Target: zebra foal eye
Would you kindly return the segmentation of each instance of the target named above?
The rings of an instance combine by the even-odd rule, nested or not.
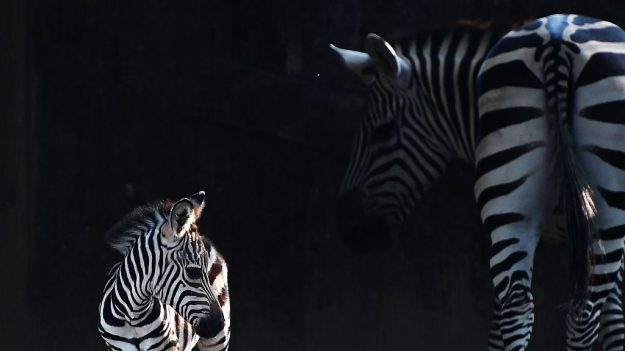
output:
[[[198,266],[187,266],[186,269],[187,274],[190,279],[197,280],[201,279],[202,275],[202,269]]]

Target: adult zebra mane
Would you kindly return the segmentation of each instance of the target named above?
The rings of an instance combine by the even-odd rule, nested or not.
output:
[[[385,36],[386,40],[397,41],[401,41],[405,39],[411,39],[417,37],[448,33],[450,30],[467,30],[481,32],[488,31],[492,31],[496,33],[504,33],[508,31],[522,26],[532,21],[532,19],[524,18],[495,18],[491,19],[466,19],[455,21],[424,23],[417,28],[395,31]]]
[[[161,200],[141,206],[135,208],[115,224],[105,235],[108,245],[125,256],[127,255],[137,239],[156,224],[160,217],[167,218],[173,206],[174,202],[170,200]]]

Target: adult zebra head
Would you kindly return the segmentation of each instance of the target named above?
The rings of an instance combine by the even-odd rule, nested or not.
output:
[[[366,115],[363,119],[341,187],[341,195],[339,199],[339,223],[342,235],[352,247],[364,249],[375,249],[385,242],[378,240],[399,226],[414,206],[416,201],[444,170],[449,153],[438,134],[432,132],[432,127],[437,125],[434,101],[427,87],[427,82],[415,72],[414,46],[410,46],[410,54],[405,56],[395,50],[391,45],[375,34],[368,34],[365,44],[366,52],[361,52],[343,49],[330,45],[345,66],[358,75],[369,87]]]
[[[110,246],[122,253],[125,257],[113,270],[117,269],[116,274],[112,275],[107,286],[114,289],[115,293],[105,295],[112,300],[101,305],[110,307],[102,311],[101,319],[113,326],[117,320],[131,326],[142,326],[164,312],[155,312],[154,298],[164,304],[173,307],[175,311],[191,324],[195,333],[200,337],[209,338],[214,336],[222,330],[224,325],[224,317],[218,301],[210,287],[207,273],[210,256],[217,253],[207,251],[196,225],[204,207],[205,192],[200,192],[176,202],[164,201],[137,208],[121,220],[108,232],[107,237]]]

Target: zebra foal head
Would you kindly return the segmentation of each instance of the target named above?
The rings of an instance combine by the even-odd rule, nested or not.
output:
[[[388,241],[379,240],[398,227],[413,207],[417,199],[433,180],[433,175],[441,172],[438,159],[441,155],[436,146],[432,135],[422,126],[426,115],[430,115],[431,105],[425,97],[419,78],[415,73],[414,62],[410,57],[397,52],[391,45],[375,34],[368,34],[365,44],[366,52],[347,50],[331,45],[343,64],[363,80],[369,87],[367,110],[357,135],[348,167],[342,182],[339,203],[339,224],[343,237],[352,247],[364,249],[379,247]]]
[[[113,303],[119,302],[113,310],[131,325],[140,325],[140,319],[150,318],[148,311],[154,299],[174,308],[176,312],[192,325],[195,333],[201,337],[214,337],[224,326],[224,317],[217,299],[211,290],[207,273],[210,253],[206,248],[196,224],[204,207],[205,192],[199,192],[187,198],[180,199],[176,202],[164,201],[137,208],[116,224],[107,234],[109,245],[120,252],[125,256],[118,266],[115,274],[111,277],[117,293],[112,295]]]

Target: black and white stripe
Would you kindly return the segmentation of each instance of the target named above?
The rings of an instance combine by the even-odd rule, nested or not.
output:
[[[476,164],[475,194],[485,228],[490,233],[492,244],[490,264],[496,296],[490,347],[494,350],[524,350],[529,340],[534,320],[531,281],[534,251],[548,221],[562,222],[571,251],[571,306],[567,320],[567,345],[569,350],[589,350],[599,337],[605,350],[622,350],[625,335],[619,285],[622,279],[623,239],[625,235],[625,104],[625,33],[612,23],[575,15],[553,15],[527,24],[503,36],[495,30],[468,28],[422,34],[407,41],[401,41],[393,47],[374,34],[367,37],[365,53],[335,48],[345,64],[370,85],[369,109],[358,137],[342,188],[343,196],[342,207],[358,207],[358,211],[342,209],[342,213],[364,215],[376,218],[374,228],[384,228],[402,221],[413,205],[441,174],[452,157]],[[371,223],[362,218],[353,222]],[[343,226],[352,230],[363,229],[352,226]]]
[[[204,193],[200,192],[175,203],[164,201],[137,208],[115,225],[108,233],[109,244],[124,255],[124,259],[111,269],[100,306],[100,316],[99,331],[110,350],[191,350],[200,338],[205,342],[199,346],[201,350],[220,350],[228,348],[229,336],[229,307],[225,263],[214,247],[199,235],[195,222],[201,214],[204,204]],[[217,266],[221,267],[220,272],[210,270]]]
[[[209,260],[208,269],[206,272],[211,290],[213,294],[216,298],[221,308],[224,319],[224,324],[222,329],[214,336],[210,338],[200,337],[197,344],[198,351],[227,351],[229,347],[231,331],[230,306],[230,299],[228,281],[228,268],[224,257],[215,250],[212,242],[205,237],[202,237],[205,247],[210,248],[215,251],[214,259]]]

